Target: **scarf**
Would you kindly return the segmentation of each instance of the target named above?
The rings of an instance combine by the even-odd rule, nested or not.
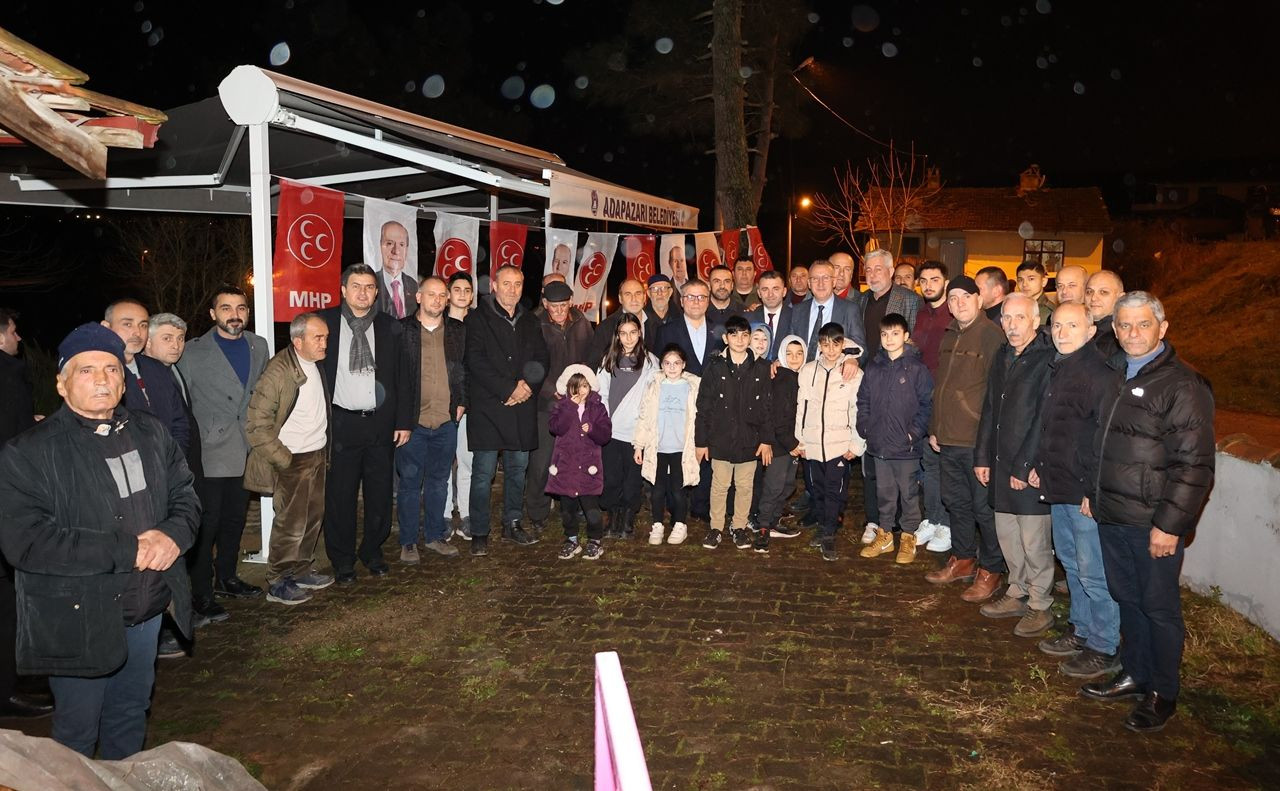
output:
[[[348,369],[350,373],[361,373],[374,370],[375,364],[373,353],[368,341],[366,334],[376,315],[376,309],[371,309],[364,317],[356,317],[348,305],[344,302],[341,308],[341,314],[352,332],[352,341],[350,347]]]

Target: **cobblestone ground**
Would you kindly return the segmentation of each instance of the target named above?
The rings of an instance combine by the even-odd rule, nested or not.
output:
[[[824,563],[804,539],[775,540],[767,556],[726,546],[707,552],[694,539],[680,547],[611,541],[601,561],[557,561],[558,526],[553,523],[541,544],[527,549],[495,540],[488,558],[427,556],[419,567],[402,567],[387,549],[392,575],[322,592],[310,603],[288,608],[259,601],[230,603],[231,621],[202,629],[192,658],[161,662],[148,745],[182,738],[237,756],[270,788],[573,789],[592,787],[593,652],[617,650],[628,682],[655,789],[1057,788],[1280,788],[1280,647],[1224,607],[1188,594],[1189,642],[1181,712],[1161,735],[1140,737],[1122,729],[1125,708],[1084,701],[1033,641],[1014,637],[1011,620],[990,621],[959,599],[960,587],[934,588],[922,579],[941,559],[924,551],[911,566],[857,557],[857,530],[843,531],[840,562]],[[860,505],[850,503],[849,521],[860,526]]]

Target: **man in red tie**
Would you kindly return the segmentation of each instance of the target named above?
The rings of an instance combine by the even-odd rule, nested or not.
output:
[[[382,268],[379,274],[379,290],[377,300],[378,309],[396,319],[402,319],[416,311],[417,280],[404,271],[409,252],[409,233],[403,224],[390,220],[382,225],[379,246]]]

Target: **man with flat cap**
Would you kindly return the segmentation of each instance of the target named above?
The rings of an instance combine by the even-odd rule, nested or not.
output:
[[[120,405],[125,387],[125,347],[119,336],[95,322],[77,327],[60,343],[56,387],[66,404],[0,450],[0,548],[18,574],[18,670],[27,674],[48,674],[55,701],[52,738],[86,756],[116,761],[142,749],[154,678],[161,614],[167,610],[182,633],[191,634],[191,593],[185,564],[174,563],[195,541],[200,508],[183,452],[162,422],[148,414],[131,412]]]

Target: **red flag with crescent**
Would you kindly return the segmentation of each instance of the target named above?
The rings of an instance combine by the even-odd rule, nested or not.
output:
[[[656,237],[651,235],[624,236],[623,243],[623,249],[627,264],[627,277],[646,285],[649,278],[655,274],[655,255]]]
[[[733,267],[740,257],[740,229],[725,229],[720,232],[721,246],[723,250],[723,258],[726,266]]]
[[[476,265],[476,255],[479,239],[479,218],[454,215],[442,212],[437,215],[434,230],[436,248],[435,275],[447,279],[460,272],[465,272],[471,275],[474,288],[479,274]]]
[[[605,290],[611,265],[618,243],[618,235],[610,233],[589,233],[581,252],[574,283],[573,306],[578,308],[589,320],[598,322],[604,318],[604,306]]]
[[[713,231],[694,234],[698,277],[704,282],[709,282],[709,273],[712,268],[721,264],[721,259],[716,240],[716,235]]]
[[[509,265],[522,268],[526,244],[528,226],[516,223],[493,221],[490,225],[489,240],[490,278],[499,267]]]
[[[750,226],[745,229],[750,247],[750,253],[751,259],[754,263],[756,272],[756,279],[765,271],[774,269],[773,263],[763,244],[762,238],[758,227]]]
[[[342,192],[281,179],[272,282],[275,320],[289,321],[299,314],[337,305],[339,298],[344,200]]]

